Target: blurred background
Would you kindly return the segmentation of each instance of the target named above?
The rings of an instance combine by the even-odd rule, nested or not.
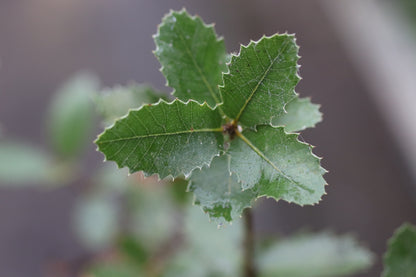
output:
[[[321,104],[324,120],[315,128],[301,133],[305,141],[317,146],[313,151],[324,158],[322,164],[330,172],[325,176],[328,183],[327,194],[319,205],[302,207],[280,201],[262,201],[255,209],[255,231],[258,238],[278,234],[288,235],[301,229],[313,231],[331,230],[337,234],[350,233],[376,254],[375,264],[370,270],[355,276],[379,276],[382,269],[381,258],[386,249],[386,241],[397,227],[406,221],[416,223],[416,88],[416,0],[383,1],[367,0],[298,0],[274,1],[260,0],[196,1],[88,0],[0,0],[0,112],[1,136],[10,140],[23,141],[44,151],[52,151],[46,125],[51,98],[64,82],[81,70],[87,70],[97,76],[103,86],[124,85],[132,81],[149,84],[166,93],[171,92],[159,70],[160,65],[152,53],[154,46],[152,37],[163,16],[170,10],[185,7],[192,14],[198,14],[208,23],[214,22],[217,33],[224,37],[228,52],[238,52],[239,45],[278,32],[295,33],[300,47],[302,80],[296,90],[303,97],[310,96],[313,102]],[[18,188],[4,180],[0,185],[0,276],[79,276],[79,272],[95,253],[81,242],[74,229],[73,214],[78,202],[88,188],[87,175],[101,166],[103,156],[96,151],[92,141],[103,128],[98,122],[88,135],[91,142],[85,149],[77,176],[61,184],[46,187],[34,177],[28,186]]]

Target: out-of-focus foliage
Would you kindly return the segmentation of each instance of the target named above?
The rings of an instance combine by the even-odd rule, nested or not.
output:
[[[369,267],[373,261],[373,254],[359,244],[352,236],[336,236],[328,231],[316,234],[304,234],[300,235],[274,243],[265,249],[257,257],[261,277],[319,277],[342,276],[360,271]]]
[[[393,236],[388,243],[388,248],[386,253],[384,257],[384,268],[383,277],[411,277],[416,276],[416,227],[412,225],[408,224],[404,224],[396,230]]]
[[[79,154],[85,148],[86,142],[89,138],[93,128],[93,113],[91,99],[93,95],[98,89],[98,82],[94,76],[83,73],[72,78],[60,88],[53,98],[47,118],[50,137],[55,152],[65,158],[71,158]]]
[[[116,86],[113,88],[108,88],[104,89],[99,93],[95,95],[94,100],[98,112],[102,118],[104,126],[110,126],[118,118],[128,113],[129,109],[136,109],[145,103],[149,104],[157,102],[160,98],[168,100],[163,94],[146,85],[131,84],[128,86]]]
[[[8,141],[0,140],[0,184],[7,185],[15,185],[20,186],[24,184],[38,185],[44,183],[49,184],[54,181],[55,181],[59,174],[59,168],[56,168],[51,157],[44,151],[29,144],[12,141]]]

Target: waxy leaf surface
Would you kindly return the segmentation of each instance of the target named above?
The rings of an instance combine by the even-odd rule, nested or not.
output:
[[[127,166],[131,172],[142,171],[147,175],[158,173],[161,179],[169,175],[176,176],[183,174],[188,175],[194,168],[209,164],[214,156],[218,155],[223,144],[223,136],[221,132],[221,118],[217,111],[212,109],[205,104],[201,105],[193,101],[186,103],[176,100],[171,103],[162,101],[153,105],[145,105],[137,110],[131,110],[127,116],[115,122],[113,126],[100,135],[96,142],[100,151],[104,153],[107,160],[113,160],[121,167]]]
[[[239,217],[245,208],[251,206],[251,204],[257,196],[255,192],[249,189],[243,191],[239,182],[235,174],[230,174],[229,166],[230,156],[226,155],[222,155],[222,156],[214,158],[210,166],[211,167],[204,167],[199,170],[193,171],[189,185],[188,190],[193,192],[195,197],[195,204],[199,205],[209,214],[210,218],[220,223],[225,220],[229,222]]]
[[[388,245],[388,249],[384,257],[384,265],[385,267],[383,272],[382,277],[398,277],[396,276],[407,277],[416,276],[416,227],[409,224],[404,224],[399,228],[398,228],[393,236],[389,241]]]
[[[247,46],[242,46],[240,52],[237,56],[233,56],[229,65],[229,72],[223,75],[224,83],[220,90],[224,104],[222,108],[225,114],[230,118],[238,122],[244,127],[253,127],[260,124],[270,124],[272,117],[277,117],[284,114],[284,106],[296,96],[294,89],[300,78],[297,73],[298,47],[295,42],[294,36],[285,34],[281,35],[277,34],[270,37],[264,37],[256,42],[252,42]]]
[[[240,139],[236,139],[231,142],[228,152],[231,157],[230,166],[231,172],[235,172],[242,183],[243,189],[252,188],[257,191],[259,196],[265,196],[284,200],[302,205],[307,204],[314,204],[320,201],[321,197],[325,192],[324,187],[326,183],[322,176],[326,172],[320,165],[320,159],[313,154],[310,146],[297,140],[297,134],[287,134],[282,127],[273,127],[264,125],[262,126],[257,126],[257,131],[248,130],[243,132]]]
[[[225,59],[226,61],[226,53],[223,39],[218,39],[212,25],[205,25],[203,21],[198,17],[192,17],[184,10],[178,12],[172,12],[163,18],[162,23],[159,27],[158,32],[154,37],[156,45],[155,55],[159,60],[162,66],[161,70],[168,82],[168,85],[175,89],[173,93],[176,97],[184,101],[192,99],[200,103],[207,102],[212,107],[221,102],[218,85],[222,83],[222,72],[226,70]]]
[[[272,120],[272,126],[284,126],[286,132],[298,132],[310,127],[313,127],[322,120],[322,115],[319,111],[320,105],[315,104],[311,103],[310,98],[300,98],[296,97],[290,102],[285,106],[286,113],[279,116],[274,117]]]

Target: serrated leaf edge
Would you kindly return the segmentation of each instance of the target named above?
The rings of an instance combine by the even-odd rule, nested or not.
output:
[[[264,39],[269,40],[276,36],[284,36],[292,38],[294,42],[295,46],[297,50],[296,59],[297,57],[296,64],[297,69],[296,74],[296,78],[298,79],[297,83],[299,83],[302,79],[299,73],[299,68],[302,66],[298,62],[302,57],[298,54],[300,48],[298,44],[296,43],[297,39],[294,33],[290,35],[287,31],[283,33],[276,33],[270,36],[264,35],[260,37],[257,41],[251,40],[249,41],[248,45],[240,44],[240,48],[238,53],[230,53],[231,59],[227,64],[227,72],[222,72],[222,77],[223,83],[218,86],[220,92],[221,98],[223,98],[222,93],[222,89],[225,88],[224,77],[225,75],[229,75],[231,74],[229,66],[234,63],[235,59],[240,57],[242,49],[247,49],[259,43]],[[233,121],[238,124],[239,118],[243,112],[248,103],[240,111],[238,116]],[[284,108],[290,101],[299,96],[295,91],[293,98],[284,104]],[[260,123],[262,124],[257,124],[253,126],[249,126],[250,129],[256,130],[256,125],[264,125],[264,123]],[[271,123],[273,116],[271,116],[268,121],[268,125],[273,126]],[[251,93],[254,95],[255,91]],[[249,101],[252,98],[250,97]],[[257,91],[257,86],[256,89]]]
[[[125,167],[119,165],[121,164],[114,160],[108,160],[106,154],[100,151],[99,147],[97,143],[103,134],[108,130],[112,128],[120,121],[126,118],[133,112],[141,110],[143,107],[151,105],[152,106],[156,106],[162,103],[169,105],[171,105],[176,102],[179,102],[185,105],[187,105],[191,102],[195,103],[201,107],[206,106],[211,110],[215,110],[215,108],[211,108],[205,101],[202,104],[191,99],[185,102],[177,98],[169,102],[159,98],[159,101],[153,104],[144,104],[137,108],[129,109],[127,113],[123,116],[114,121],[110,126],[105,127],[103,131],[101,132],[93,142],[97,146],[95,151],[102,153],[104,156],[103,162],[110,161],[115,162],[119,170]],[[145,177],[153,176],[157,176],[157,181],[168,179],[174,179],[182,174],[187,180],[192,172],[194,170],[198,168],[201,169],[205,165],[209,166],[211,163],[214,157],[222,155],[220,150],[219,153],[212,156],[209,163],[202,163],[202,165],[194,167],[190,172],[186,173],[181,171],[176,177],[170,174],[161,178],[159,173],[150,174],[142,170],[141,171]],[[126,167],[128,168],[128,175],[130,175],[137,172],[137,171],[132,172],[130,168]],[[217,130],[222,132],[222,127]]]
[[[156,34],[152,35],[153,40],[160,36],[160,28],[164,25],[167,18],[176,14],[182,15],[186,14],[193,20],[200,21],[205,28],[212,30],[216,38],[216,42],[223,42],[224,40],[223,36],[218,36],[215,30],[215,23],[206,24],[199,15],[190,15],[187,10],[183,7],[180,11],[176,11],[172,9],[162,18],[162,22],[157,26],[157,30]],[[203,82],[206,84],[207,88],[215,101],[216,101],[216,106],[212,107],[206,104],[213,109],[215,109],[218,107],[219,112],[224,116],[224,114],[220,106],[222,105],[222,97],[221,93],[219,93],[220,99],[221,101],[217,101],[215,94],[212,87],[207,82]],[[176,89],[171,86],[167,77],[167,75],[164,70],[165,70],[164,65],[163,67],[162,62],[159,70],[165,77],[166,81],[165,86],[173,88],[171,95],[175,96]],[[160,62],[156,54],[160,47],[156,43],[156,49],[152,51],[154,55],[158,60]],[[205,76],[201,75],[204,80],[206,80]]]

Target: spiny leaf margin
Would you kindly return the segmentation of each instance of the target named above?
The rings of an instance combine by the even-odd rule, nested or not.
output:
[[[101,151],[105,156],[105,160],[115,161],[119,168],[128,166],[130,174],[141,170],[146,177],[157,173],[160,179],[169,176],[175,177],[182,175],[188,176],[196,168],[200,168],[205,164],[210,164],[213,157],[219,155],[222,150],[223,140],[221,125],[222,119],[217,110],[210,108],[206,103],[200,104],[191,100],[186,102],[176,99],[169,103],[161,99],[157,103],[144,105],[138,109],[130,110],[128,114],[118,120],[99,135],[95,142],[98,146],[97,150]],[[165,141],[153,147],[155,141],[151,138],[166,137]],[[167,143],[171,151],[162,151]],[[145,152],[140,152],[143,145],[147,148]],[[177,124],[183,125],[176,131]],[[168,141],[170,137],[177,141]],[[164,120],[163,124],[159,123],[160,119]],[[116,146],[117,142],[124,144]],[[126,143],[129,147],[126,152]],[[193,115],[197,112],[196,117]]]

